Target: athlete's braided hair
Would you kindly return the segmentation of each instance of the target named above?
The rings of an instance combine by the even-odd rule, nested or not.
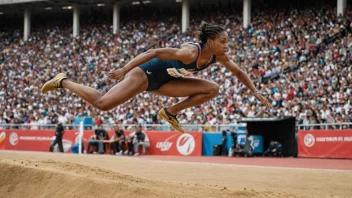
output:
[[[198,38],[200,43],[203,48],[209,38],[213,39],[220,33],[225,31],[224,28],[218,25],[212,25],[205,23],[203,23],[200,28]]]

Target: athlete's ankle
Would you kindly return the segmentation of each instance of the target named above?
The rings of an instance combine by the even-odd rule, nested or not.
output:
[[[65,84],[66,86],[69,81],[67,78],[65,80],[64,78],[61,82],[61,86],[64,87],[65,87]]]
[[[172,111],[172,107],[170,110],[170,107],[165,107],[165,111],[169,114],[173,116],[176,116],[177,112],[176,113]]]

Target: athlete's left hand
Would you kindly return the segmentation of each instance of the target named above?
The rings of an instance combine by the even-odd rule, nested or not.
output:
[[[255,94],[254,92],[254,95],[260,102],[266,106],[267,110],[270,110],[272,107],[270,103],[260,92],[256,92]]]
[[[121,68],[120,69],[114,70],[108,73],[108,77],[111,79],[115,79],[119,81],[123,80],[126,73],[125,74],[125,69]]]

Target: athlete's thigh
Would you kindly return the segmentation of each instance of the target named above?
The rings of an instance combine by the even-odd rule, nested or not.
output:
[[[183,97],[190,96],[198,94],[204,94],[208,93],[212,91],[218,91],[219,87],[216,83],[204,79],[189,77],[186,77],[182,78],[176,78],[169,81],[157,90],[153,91],[153,93],[159,95],[163,96],[176,97]]]
[[[103,96],[102,101],[102,102],[106,104],[103,105],[112,108],[118,105],[123,103],[140,93],[146,90],[146,89],[148,85],[148,81],[146,76],[144,72],[139,68],[135,68],[127,75],[125,79],[120,82],[113,87]]]

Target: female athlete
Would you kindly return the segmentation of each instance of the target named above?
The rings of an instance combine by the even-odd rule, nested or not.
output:
[[[191,77],[187,77],[187,74],[203,70],[218,61],[234,74],[254,95],[258,100],[268,108],[271,108],[270,103],[255,87],[247,74],[242,71],[229,57],[227,53],[228,47],[228,35],[222,26],[215,25],[209,25],[205,23],[201,26],[199,34],[199,43],[185,43],[176,48],[166,48],[150,49],[136,57],[123,67],[107,73],[109,78],[121,81],[108,91],[105,95],[101,95],[97,90],[69,81],[65,73],[60,73],[43,85],[41,92],[44,93],[60,88],[66,88],[73,92],[90,104],[103,111],[107,111],[119,105],[124,103],[131,98],[144,91],[149,91],[158,95],[172,97],[187,97],[187,98],[171,106],[161,108],[158,112],[159,117],[170,123],[174,128],[180,132],[185,132],[179,123],[176,117],[177,112],[190,107],[197,106],[217,96],[219,91],[219,86],[215,83],[207,80]]]

